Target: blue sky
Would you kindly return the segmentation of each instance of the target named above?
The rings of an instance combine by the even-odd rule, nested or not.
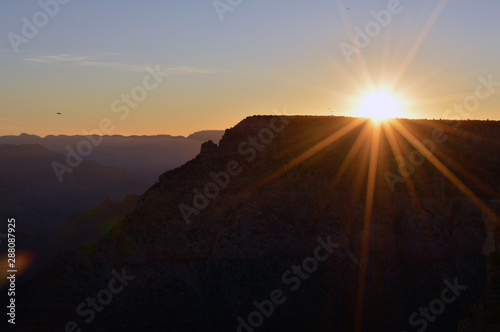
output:
[[[19,52],[15,53],[7,35],[12,32],[22,37],[23,16],[31,21],[41,9],[38,1],[2,1],[0,61],[0,135],[25,132],[42,135],[53,134],[75,134],[98,127],[102,118],[110,118],[116,125],[115,134],[186,134],[203,129],[224,129],[253,114],[272,114],[275,109],[292,114],[355,115],[355,102],[372,89],[389,87],[407,103],[406,116],[416,118],[442,118],[448,108],[475,92],[479,76],[492,75],[493,81],[500,82],[499,1],[489,0],[480,3],[466,0],[430,1],[401,0],[401,13],[392,15],[389,25],[382,28],[350,63],[340,48],[342,42],[353,44],[348,31],[355,26],[364,29],[367,23],[374,20],[370,12],[386,10],[390,1],[310,1],[244,0],[231,11],[225,12],[221,21],[211,0],[178,1],[73,0],[61,7],[27,44],[19,44]],[[157,67],[170,74],[122,121],[111,110],[111,102],[141,83],[147,73],[145,66]],[[500,119],[500,89],[496,90],[469,118]]]

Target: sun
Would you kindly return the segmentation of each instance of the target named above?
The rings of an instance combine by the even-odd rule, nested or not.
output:
[[[357,112],[357,117],[365,117],[370,118],[375,121],[380,121],[392,118],[402,117],[401,104],[401,100],[397,96],[390,93],[386,91],[374,91],[364,96],[359,102],[359,106]]]

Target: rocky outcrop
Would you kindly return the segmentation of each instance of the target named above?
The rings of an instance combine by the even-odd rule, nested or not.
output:
[[[202,141],[203,142],[211,140],[215,142],[219,142],[225,132],[222,130],[205,130],[203,131],[199,131],[192,134],[186,137],[186,138],[196,140]]]

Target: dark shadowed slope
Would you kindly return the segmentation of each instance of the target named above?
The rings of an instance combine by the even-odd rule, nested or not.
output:
[[[58,231],[68,217],[78,211],[90,208],[109,198],[116,201],[122,201],[127,194],[141,194],[151,185],[142,181],[129,170],[125,168],[115,168],[103,166],[93,161],[84,161],[70,173],[65,176],[63,182],[59,181],[52,167],[53,162],[65,163],[65,156],[48,150],[40,145],[0,145],[0,212],[0,216],[5,220],[9,218],[15,218],[19,221],[16,228],[17,249],[21,251],[29,251],[35,255],[34,269],[44,265],[53,254],[61,251],[62,240],[58,235]]]
[[[9,202],[2,206],[3,213],[15,214],[20,213],[19,217],[23,219],[23,224],[53,226],[60,226],[68,215],[77,211],[95,206],[107,198],[118,201],[122,201],[127,194],[140,194],[148,188],[149,184],[142,182],[129,170],[125,168],[119,168],[105,167],[94,161],[84,161],[65,176],[63,182],[59,181],[51,163],[56,162],[65,165],[65,156],[50,151],[39,145],[0,145],[0,196],[3,202]],[[41,222],[40,217],[44,218]]]
[[[61,227],[60,234],[64,242],[64,247],[73,249],[84,245],[88,245],[94,243],[112,229],[115,224],[135,209],[137,201],[140,196],[136,195],[129,195],[121,202],[116,203],[108,199],[92,208],[81,211],[69,217],[65,224]]]

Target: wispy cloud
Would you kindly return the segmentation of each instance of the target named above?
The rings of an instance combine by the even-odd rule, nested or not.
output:
[[[120,54],[116,53],[97,53],[99,54],[85,55],[71,54],[47,55],[36,58],[25,58],[22,60],[46,64],[61,65],[75,67],[96,67],[135,72],[145,72],[147,67],[152,65],[150,64],[134,64],[117,61],[102,61],[102,58]],[[165,72],[176,73],[199,74],[205,74],[214,73],[216,70],[203,68],[187,66],[182,66],[159,64],[161,70]]]

